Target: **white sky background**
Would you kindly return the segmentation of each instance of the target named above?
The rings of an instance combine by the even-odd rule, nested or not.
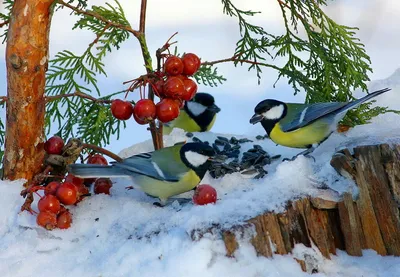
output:
[[[156,49],[163,45],[168,37],[178,30],[178,48],[180,52],[194,52],[204,61],[231,57],[240,34],[236,19],[223,15],[221,2],[216,0],[188,1],[175,0],[163,1],[148,0],[146,35],[151,54],[155,53]],[[328,14],[341,24],[361,27],[358,36],[366,46],[367,52],[371,56],[374,73],[369,77],[373,80],[386,78],[400,67],[400,2],[393,0],[341,0],[337,1],[329,1],[329,6],[326,10]],[[257,79],[254,71],[248,72],[246,66],[236,68],[231,64],[221,64],[217,68],[229,80],[221,86],[214,88],[199,86],[199,90],[212,93],[222,110],[213,129],[214,132],[240,134],[248,133],[264,133],[260,126],[251,126],[248,121],[256,104],[266,98],[277,98],[285,101],[302,102],[304,95],[293,96],[293,91],[283,78],[274,89],[273,84],[277,75],[276,71],[264,69],[261,85],[257,85]],[[144,73],[143,61],[137,40],[133,37],[122,45],[121,49],[110,54],[105,61],[108,77],[99,79],[100,88],[105,93],[115,92],[125,88],[121,82],[135,78]],[[76,18],[69,15],[69,10],[56,12],[52,24],[50,52],[52,58],[58,51],[68,49],[80,55],[94,38],[93,34],[83,31],[71,30]],[[276,1],[237,0],[233,2],[240,8],[263,12],[254,18],[252,22],[257,23],[273,33],[278,34],[283,30],[281,14]],[[114,138],[108,149],[117,152],[135,143],[150,138],[145,126],[138,126],[132,118],[118,143]],[[130,22],[134,29],[138,28],[140,0],[120,0]],[[6,95],[6,78],[4,61],[0,60],[0,95]],[[100,5],[106,1],[89,1],[89,5]],[[4,54],[5,45],[1,45],[0,52]],[[130,95],[129,99],[137,99],[138,95]],[[0,114],[4,117],[4,110]]]

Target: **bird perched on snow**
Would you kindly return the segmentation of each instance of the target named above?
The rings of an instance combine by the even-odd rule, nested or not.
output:
[[[93,164],[73,164],[69,165],[68,171],[75,176],[82,178],[117,177],[131,177],[137,186],[148,195],[159,198],[162,206],[166,204],[167,199],[173,196],[192,190],[197,186],[204,176],[211,164],[211,160],[216,154],[213,148],[206,144],[190,142],[192,143],[182,143],[151,152],[138,154],[128,158],[124,159],[120,162],[113,162],[108,166]]]
[[[220,112],[220,108],[215,104],[214,97],[208,93],[204,93],[198,92],[192,100],[186,102],[178,117],[174,120],[168,123],[164,123],[164,134],[170,134],[173,128],[180,128],[188,132],[202,132],[209,131],[215,123],[216,117],[218,112]]]
[[[252,125],[260,122],[272,141],[280,145],[295,148],[308,148],[297,155],[305,155],[310,153],[321,143],[328,138],[337,127],[338,122],[344,117],[348,110],[358,107],[362,103],[390,90],[388,87],[371,93],[359,99],[349,102],[336,102],[308,104],[292,103],[286,103],[276,100],[269,99],[261,101],[254,109],[255,115],[249,120]]]

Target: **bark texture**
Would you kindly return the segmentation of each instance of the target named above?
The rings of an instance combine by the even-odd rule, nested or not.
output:
[[[48,65],[49,35],[53,0],[16,0],[13,7],[9,26],[6,50],[7,84],[7,106],[4,169],[4,178],[12,180],[22,178],[29,180],[41,169],[44,156],[43,146],[44,134],[45,102],[44,92],[45,88],[45,73]]]

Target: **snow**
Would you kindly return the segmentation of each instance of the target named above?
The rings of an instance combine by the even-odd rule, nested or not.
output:
[[[241,152],[251,149],[255,143],[261,145],[271,156],[281,154],[281,158],[264,167],[269,172],[263,179],[255,180],[236,172],[219,179],[213,179],[208,173],[201,183],[209,183],[217,190],[218,200],[215,205],[195,206],[191,203],[180,204],[176,201],[163,208],[153,206],[154,199],[135,189],[126,191],[125,186],[136,185],[128,179],[114,179],[114,185],[111,191],[112,195],[93,195],[70,209],[73,215],[73,223],[71,229],[47,231],[35,225],[35,217],[26,212],[19,213],[23,198],[19,195],[23,181],[0,181],[0,199],[3,209],[0,215],[0,276],[185,276],[268,276],[302,277],[310,274],[302,272],[294,257],[308,259],[319,271],[315,276],[378,276],[383,277],[400,276],[400,259],[395,257],[381,257],[371,250],[365,250],[362,257],[352,257],[341,251],[330,260],[324,259],[317,249],[297,245],[292,254],[282,256],[276,255],[273,259],[258,256],[249,241],[252,235],[251,230],[239,240],[240,247],[235,253],[235,258],[225,257],[225,247],[217,232],[201,234],[210,227],[228,228],[241,223],[267,210],[282,211],[287,201],[308,195],[337,200],[341,193],[348,191],[356,194],[355,185],[349,180],[338,175],[329,164],[332,154],[339,149],[361,145],[400,142],[398,115],[385,114],[374,118],[371,124],[358,126],[345,133],[335,133],[313,152],[315,160],[301,156],[291,162],[282,162],[282,158],[291,158],[300,150],[277,146],[269,140],[258,140],[250,136],[245,136],[254,141],[241,144]],[[153,150],[151,139],[121,151],[120,156],[124,157]],[[183,141],[191,141],[182,130],[176,129],[163,141],[167,146]],[[230,134],[194,133],[199,139],[213,142],[220,135],[231,138]],[[400,90],[397,88],[379,98],[378,104],[389,103]],[[183,197],[191,197],[192,192],[187,192]]]

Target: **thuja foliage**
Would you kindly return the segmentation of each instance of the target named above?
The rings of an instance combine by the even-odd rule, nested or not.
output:
[[[361,43],[355,36],[356,28],[340,25],[328,17],[321,8],[327,4],[327,0],[277,0],[282,14],[285,30],[283,34],[276,34],[250,22],[252,17],[260,12],[241,9],[233,4],[231,0],[221,0],[223,12],[228,16],[237,18],[241,37],[237,42],[232,61],[235,65],[249,64],[249,70],[254,70],[260,80],[263,67],[277,69],[277,81],[284,76],[297,94],[303,88],[306,92],[306,102],[333,101],[348,101],[353,99],[352,92],[356,89],[366,90],[366,83],[369,79],[367,74],[371,71],[370,60]],[[98,87],[97,82],[98,77],[106,74],[106,67],[103,61],[105,56],[113,50],[117,50],[123,42],[132,37],[132,33],[127,30],[130,26],[122,7],[118,1],[88,8],[85,0],[70,0],[65,3],[59,1],[55,8],[55,15],[60,8],[70,8],[79,18],[73,27],[93,32],[93,42],[79,54],[66,50],[57,53],[50,62],[46,77],[46,130],[48,135],[51,124],[58,126],[57,133],[63,137],[81,137],[85,142],[101,145],[109,143],[110,136],[114,134],[119,135],[120,129],[126,125],[110,115],[110,99],[123,92],[111,92],[107,94]],[[390,110],[381,107],[371,108],[371,102],[360,106],[357,110],[350,112],[346,120],[347,124],[353,125],[366,123],[371,117]],[[226,79],[218,73],[214,63],[203,65],[194,77],[198,83],[210,86],[221,85]],[[3,0],[6,12],[0,15],[0,20],[5,21],[9,20],[13,0]],[[4,125],[0,120],[0,146],[4,141]],[[285,63],[282,67],[277,66],[276,58],[284,59]],[[144,36],[137,36],[139,40],[144,40]],[[142,41],[139,46],[148,47]],[[6,31],[1,36],[5,41]],[[80,96],[72,95],[78,91]],[[98,98],[94,102],[93,94]]]

